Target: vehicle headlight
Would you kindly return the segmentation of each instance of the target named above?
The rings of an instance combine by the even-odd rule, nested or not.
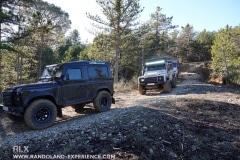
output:
[[[164,77],[162,76],[158,76],[158,81],[164,81]]]
[[[140,82],[144,82],[145,81],[144,78],[140,78],[139,80]]]

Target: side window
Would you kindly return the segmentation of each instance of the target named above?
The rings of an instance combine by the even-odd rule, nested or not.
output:
[[[167,63],[168,68],[167,66],[168,70],[169,71],[173,69],[173,67],[172,63]]]
[[[88,68],[88,72],[89,78],[102,78],[110,76],[108,74],[108,68],[105,66],[91,66],[89,67]]]
[[[69,69],[71,68],[67,69],[66,75],[64,79],[65,80],[81,80],[82,78],[82,74],[81,69],[77,68],[79,69]]]

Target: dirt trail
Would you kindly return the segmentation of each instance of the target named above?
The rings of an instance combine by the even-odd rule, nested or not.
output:
[[[137,90],[130,92],[119,92],[115,94],[115,97],[117,101],[116,105],[112,105],[115,107],[119,107],[135,105],[145,101],[145,99],[148,103],[148,100],[162,98],[168,99],[173,98],[179,98],[198,99],[214,101],[219,102],[225,102],[233,104],[240,104],[240,87],[232,86],[228,85],[224,86],[218,85],[208,84],[202,81],[202,77],[198,74],[193,72],[189,72],[189,70],[194,70],[195,67],[200,65],[198,64],[200,63],[193,63],[189,64],[187,63],[181,65],[179,77],[177,87],[173,89],[171,93],[152,92],[148,92],[147,95],[140,95]]]

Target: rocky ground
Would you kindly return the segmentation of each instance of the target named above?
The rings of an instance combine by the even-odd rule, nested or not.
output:
[[[200,81],[205,79],[203,74],[196,72],[197,64],[183,64],[177,87],[173,89],[170,94],[155,92],[147,92],[147,95],[139,95],[136,90],[129,92],[115,92],[116,103],[109,112],[101,113],[96,113],[89,104],[84,110],[77,113],[70,107],[64,108],[64,118],[58,118],[56,122],[52,127],[42,130],[32,130],[25,126],[24,122],[11,122],[4,113],[0,113],[0,159],[13,159],[15,154],[13,147],[18,146],[24,153],[17,152],[16,154],[22,154],[35,156],[40,155],[58,156],[62,155],[64,157],[45,157],[45,159],[86,159],[88,155],[92,159],[159,159],[191,159],[195,160],[202,159],[240,159],[240,88],[236,86],[216,86]]]

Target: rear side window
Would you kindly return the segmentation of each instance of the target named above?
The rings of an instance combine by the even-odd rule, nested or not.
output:
[[[77,68],[79,69],[73,69],[69,68],[68,70],[67,68],[67,74],[65,78],[65,80],[81,80],[82,78],[82,74],[81,69]]]
[[[89,67],[88,68],[88,72],[89,78],[104,78],[109,77],[108,72],[108,67],[106,66],[91,66]]]

